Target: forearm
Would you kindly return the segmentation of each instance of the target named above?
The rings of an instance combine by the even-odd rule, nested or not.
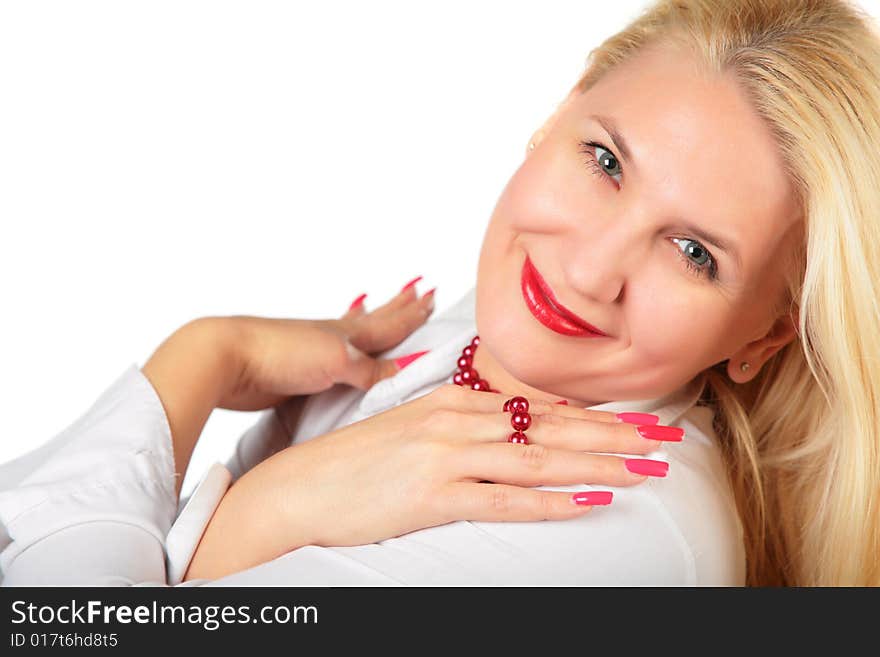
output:
[[[172,436],[175,470],[179,475],[176,486],[178,496],[195,445],[210,414],[229,389],[236,383],[241,367],[235,351],[234,324],[223,319],[210,317],[195,320],[184,325],[163,342],[141,369],[156,390],[165,410]]]
[[[288,448],[263,461],[244,474],[230,487],[215,511],[194,554],[183,580],[198,579],[216,579],[269,561],[295,548],[311,544],[304,531],[309,524],[307,519],[294,519],[292,511],[297,505],[290,492],[289,481],[298,477],[305,477],[305,473],[296,472],[296,465],[290,457],[292,448]]]

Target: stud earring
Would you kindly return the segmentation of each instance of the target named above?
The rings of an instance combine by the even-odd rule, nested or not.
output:
[[[741,365],[741,371],[744,372],[748,370],[750,366],[747,362],[742,362]]]
[[[533,151],[535,147],[535,145],[534,141],[530,141],[528,145],[528,149],[529,151]]]

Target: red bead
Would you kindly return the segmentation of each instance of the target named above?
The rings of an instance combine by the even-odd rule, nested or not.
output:
[[[510,402],[510,400],[506,400],[503,405],[503,410],[504,412],[508,412],[510,410],[509,406]]]
[[[472,358],[463,356],[458,359],[457,364],[458,368],[462,370],[470,369],[472,364]]]
[[[462,381],[465,385],[470,386],[474,382],[478,381],[480,377],[476,369],[470,368],[461,372],[461,377]]]
[[[484,379],[480,379],[472,384],[471,389],[478,391],[489,391],[489,383]]]
[[[527,412],[529,409],[529,403],[526,398],[520,396],[516,396],[511,399],[511,407],[513,411],[518,411]]]
[[[475,348],[469,345],[462,350],[462,356],[472,358],[475,352]]]
[[[525,431],[531,426],[531,417],[528,413],[521,411],[515,411],[511,417],[511,424],[513,428],[519,431]]]
[[[521,431],[516,431],[511,433],[509,437],[508,442],[520,444],[528,444],[528,439]]]
[[[460,386],[464,384],[463,380],[462,379],[462,374],[459,372],[453,375],[453,383]]]
[[[471,346],[475,348],[479,346],[480,342],[480,340],[479,336],[475,336],[472,340],[471,342]]]

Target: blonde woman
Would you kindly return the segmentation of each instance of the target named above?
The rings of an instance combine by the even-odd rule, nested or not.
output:
[[[866,16],[842,0],[660,0],[591,52],[585,73],[528,144],[525,160],[507,184],[485,229],[475,288],[441,317],[429,319],[431,294],[417,298],[412,281],[392,301],[369,314],[357,303],[341,319],[322,322],[244,317],[203,317],[176,331],[141,369],[129,368],[80,421],[33,457],[0,469],[0,517],[8,535],[0,559],[7,583],[332,584],[437,583],[859,585],[880,583],[878,380],[871,365],[880,358],[878,290],[880,279],[880,40]],[[269,409],[243,438],[227,466],[215,465],[179,512],[174,472],[183,473],[205,420],[213,408]]]

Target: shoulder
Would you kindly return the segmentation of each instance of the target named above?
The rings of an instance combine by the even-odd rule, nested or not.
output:
[[[595,508],[582,518],[536,523],[502,523],[462,522],[444,532],[449,540],[443,547],[450,552],[459,551],[458,558],[474,561],[483,550],[493,556],[481,564],[484,573],[494,572],[498,582],[545,585],[678,586],[740,586],[745,584],[745,560],[741,525],[713,429],[711,408],[691,407],[673,423],[685,429],[685,439],[647,456],[671,463],[667,478],[651,478],[636,486],[611,488],[615,495],[611,506]],[[548,486],[541,489],[571,491],[609,488],[585,485],[568,487]],[[425,531],[419,538],[423,541],[442,537],[440,532]]]
[[[685,542],[693,558],[697,583],[704,585],[745,585],[745,557],[742,526],[717,437],[712,426],[714,411],[709,407],[696,405],[687,410],[675,424],[685,430],[684,440],[664,448],[664,459],[670,463],[669,475],[664,479],[646,483]]]

